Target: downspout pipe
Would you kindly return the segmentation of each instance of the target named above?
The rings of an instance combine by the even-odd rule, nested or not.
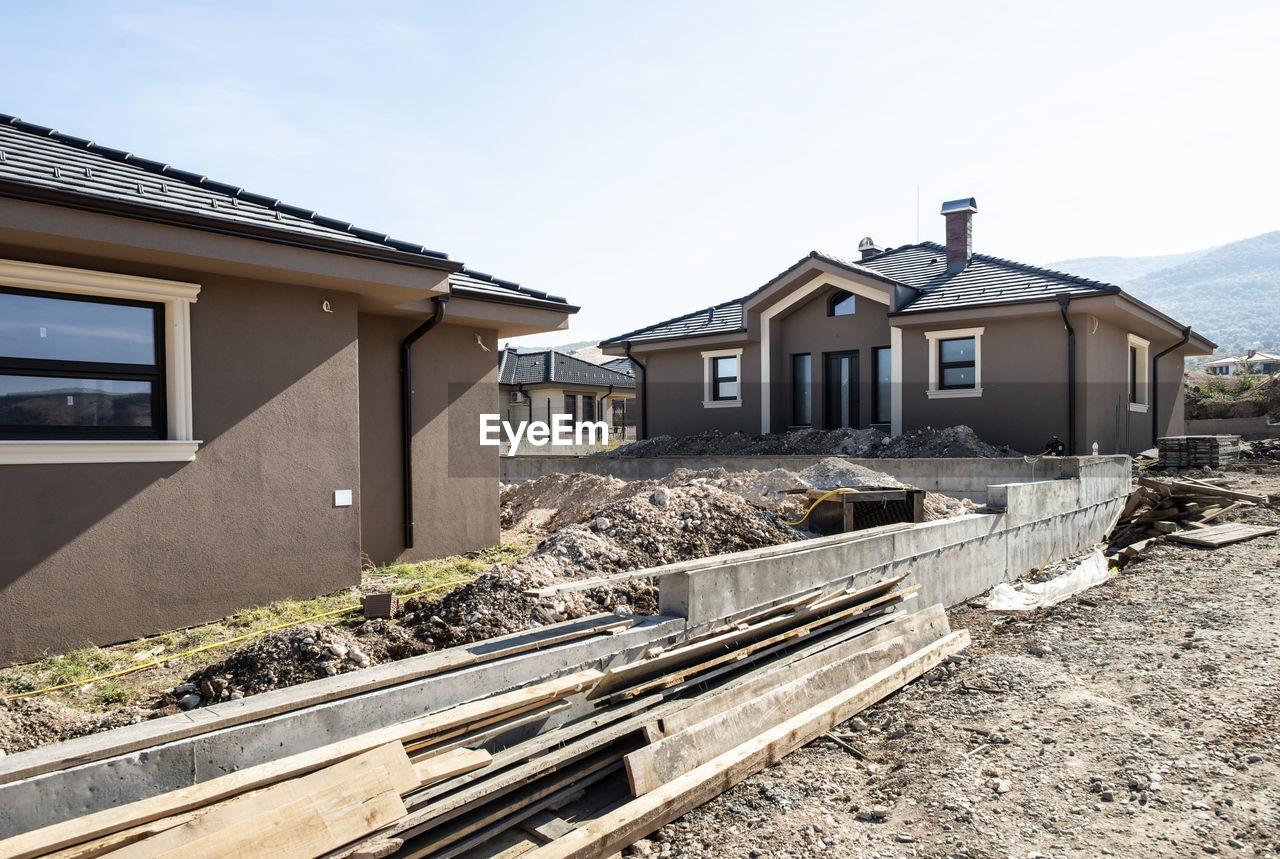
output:
[[[1156,447],[1158,443],[1159,425],[1159,400],[1158,375],[1159,359],[1175,351],[1185,345],[1189,340],[1192,330],[1190,326],[1184,326],[1180,340],[1154,357],[1152,367],[1151,399],[1152,427],[1151,446]]]
[[[400,352],[402,427],[402,470],[404,547],[408,549],[414,548],[414,518],[412,452],[412,417],[413,395],[411,357],[413,345],[442,321],[445,315],[445,307],[449,295],[441,295],[433,298],[434,314],[411,332],[401,341]]]
[[[1068,334],[1067,343],[1068,389],[1067,403],[1068,409],[1068,455],[1077,455],[1076,406],[1076,341],[1075,332],[1068,316],[1068,309],[1071,299],[1070,294],[1059,294],[1058,299],[1062,318]]]
[[[640,400],[640,422],[638,436],[638,441],[648,438],[647,427],[647,407],[648,403],[647,392],[647,374],[645,366],[634,357],[631,352],[631,342],[627,341],[623,343],[624,354],[637,369],[638,377],[638,393]]]

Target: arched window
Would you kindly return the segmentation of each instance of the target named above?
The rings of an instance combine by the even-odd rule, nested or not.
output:
[[[828,316],[836,316],[853,315],[855,312],[855,295],[844,290],[838,290],[828,299]]]

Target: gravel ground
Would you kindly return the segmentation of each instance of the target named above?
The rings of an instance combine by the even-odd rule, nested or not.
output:
[[[964,606],[951,614],[952,627],[969,629],[975,642],[964,661],[917,681],[843,727],[866,760],[820,739],[636,845],[630,853],[690,857],[907,857],[960,857],[1278,855],[1280,833],[1280,537],[1272,536],[1213,550],[1160,542],[1109,582],[1034,615],[1007,615]],[[1279,492],[1280,476],[1272,472],[1229,473],[1239,488]],[[1280,510],[1256,507],[1237,519],[1276,524]]]

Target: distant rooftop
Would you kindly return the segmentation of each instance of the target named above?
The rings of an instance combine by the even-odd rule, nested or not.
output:
[[[598,365],[552,349],[546,349],[524,352],[508,347],[499,354],[499,383],[503,385],[527,385],[549,383],[574,384],[601,387],[634,388],[636,384],[634,376],[603,365]]]

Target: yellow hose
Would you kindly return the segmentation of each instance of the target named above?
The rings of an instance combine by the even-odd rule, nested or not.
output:
[[[287,628],[311,621],[346,613],[360,609],[362,604],[351,606],[325,612],[258,630],[218,642],[201,646],[114,672],[93,677],[87,680],[61,684],[37,690],[10,695],[0,696],[8,700],[14,700],[79,686],[84,686],[101,681],[160,666],[167,662],[249,639],[269,632]],[[447,587],[472,582],[477,577],[470,577],[446,583],[408,594],[396,596],[401,599],[407,599]]]
[[[791,526],[795,526],[804,522],[815,508],[820,503],[833,495],[844,493],[852,493],[860,491],[852,488],[837,488],[823,495],[815,501],[813,503],[799,520],[792,522],[793,521],[780,520],[785,524]]]

